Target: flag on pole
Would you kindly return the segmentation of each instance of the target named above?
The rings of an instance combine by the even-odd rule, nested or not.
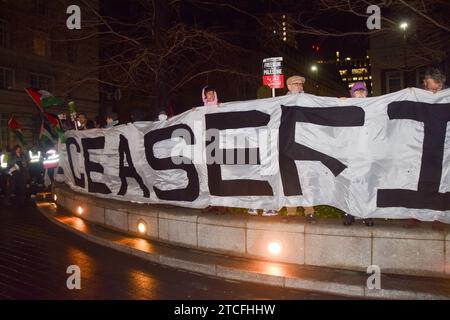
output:
[[[49,127],[45,122],[45,120],[42,120],[40,130],[39,139],[43,142],[49,141],[50,142],[53,144],[55,144],[55,142],[51,133],[51,131]]]
[[[70,101],[68,104],[69,108],[69,112],[70,116],[72,122],[74,122],[75,129],[78,130],[77,119],[77,113],[75,109],[75,103],[74,101]]]
[[[63,104],[63,100],[54,96],[49,92],[44,90],[39,90],[31,88],[26,88],[25,90],[35,103],[38,107],[41,112],[46,108],[53,105],[61,105]]]
[[[26,146],[26,144],[24,140],[24,136],[22,131],[22,127],[20,125],[12,115],[8,121],[8,126],[14,133],[16,137],[16,138],[22,146]]]
[[[61,141],[61,143],[65,143],[66,141],[65,135],[62,129],[61,128],[61,124],[57,116],[53,114],[46,112],[44,112],[44,114],[49,123],[52,125],[56,133]]]

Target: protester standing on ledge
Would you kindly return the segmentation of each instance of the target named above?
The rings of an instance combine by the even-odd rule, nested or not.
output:
[[[202,99],[204,103],[204,106],[217,106],[219,105],[218,100],[218,98],[216,90],[211,86],[205,86],[202,90]]]
[[[216,90],[211,86],[205,86],[202,90],[202,100],[204,104],[205,108],[207,106],[217,106],[219,105],[218,100],[218,96]],[[227,211],[227,207],[209,206],[202,211],[205,212],[209,212],[226,213]],[[194,112],[197,108],[193,108]]]
[[[352,98],[366,98],[368,95],[368,91],[365,82],[357,82],[353,84],[353,85],[350,92]],[[355,220],[355,218],[352,214],[345,213],[344,220],[343,224],[346,226],[352,225]],[[363,219],[363,223],[367,226],[371,227],[375,224],[374,223],[373,219],[369,218],[367,219]]]
[[[301,76],[296,75],[289,77],[286,81],[286,82],[288,89],[287,95],[303,93],[303,84],[305,83],[306,79]],[[263,209],[262,216],[274,216],[278,215],[278,211],[276,210]],[[248,214],[253,215],[258,215],[258,209],[253,208],[249,208],[251,209],[248,209]],[[308,210],[308,212],[307,217],[312,216],[313,210]],[[307,210],[308,209],[310,208],[305,208],[305,215]],[[288,209],[288,214],[290,213],[289,207]],[[297,209],[295,208],[291,208],[295,211]]]
[[[433,93],[436,93],[446,88],[445,87],[446,77],[440,69],[433,67],[429,67],[426,71],[424,76],[423,85],[424,89]],[[406,228],[413,228],[417,227],[420,221],[416,219],[408,219],[406,223],[403,226]],[[444,224],[436,220],[432,224],[432,229],[438,230],[440,231],[444,230]]]
[[[286,94],[287,95],[299,94],[304,92],[304,87],[303,87],[306,81],[305,77],[297,75],[293,75],[286,80],[288,91]],[[314,216],[314,207],[303,207],[304,209],[304,213],[308,222],[314,224],[318,221],[316,219]],[[289,215],[296,215],[296,213],[297,207],[287,207],[288,216]]]

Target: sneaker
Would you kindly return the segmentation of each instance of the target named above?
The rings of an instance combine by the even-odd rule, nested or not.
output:
[[[345,226],[349,226],[353,224],[355,221],[355,220],[354,216],[353,216],[349,214],[345,214],[343,223]]]
[[[276,210],[270,210],[264,209],[262,215],[263,216],[276,216],[278,215],[278,211]]]
[[[258,213],[257,209],[248,209],[248,214],[251,215],[256,215],[254,216],[258,215]]]

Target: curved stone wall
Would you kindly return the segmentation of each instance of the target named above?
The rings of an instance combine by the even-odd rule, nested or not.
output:
[[[246,257],[303,265],[308,265],[364,271],[371,265],[378,265],[383,273],[407,274],[444,277],[450,277],[450,231],[433,231],[429,223],[423,223],[416,229],[405,229],[401,227],[401,221],[377,221],[375,227],[369,228],[359,223],[347,228],[338,220],[321,220],[315,225],[308,224],[301,218],[264,217],[246,216],[234,214],[205,214],[198,210],[171,206],[139,204],[100,198],[75,192],[66,186],[58,185],[53,188],[57,198],[57,204],[78,215],[78,207],[82,208],[81,217],[91,222],[122,232],[182,246]],[[282,250],[277,254],[270,253],[268,246],[274,243]],[[145,234],[138,233],[138,222],[144,222],[146,226]]]

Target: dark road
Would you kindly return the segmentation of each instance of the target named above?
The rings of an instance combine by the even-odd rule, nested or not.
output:
[[[0,217],[0,299],[7,299],[335,299],[339,297],[329,295],[291,290],[241,282],[233,282],[182,271],[150,263],[135,257],[93,244],[58,227],[47,220],[33,207],[17,208],[2,206]],[[65,272],[70,265],[78,265],[81,271],[81,290],[69,290],[66,285],[67,278],[71,275]]]

